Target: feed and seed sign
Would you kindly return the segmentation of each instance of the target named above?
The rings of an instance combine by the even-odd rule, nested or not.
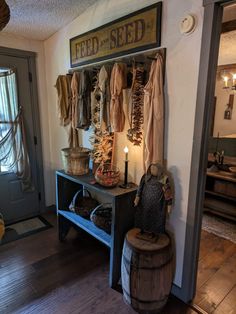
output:
[[[161,46],[161,16],[162,2],[155,3],[157,4],[152,5],[109,23],[83,34],[70,39],[70,55],[71,67],[73,67],[96,62],[111,58],[122,56],[122,55],[153,48]]]

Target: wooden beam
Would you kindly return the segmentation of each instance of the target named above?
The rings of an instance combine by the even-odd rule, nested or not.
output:
[[[224,33],[236,30],[236,20],[233,20],[229,21],[222,23],[222,26],[221,33]]]

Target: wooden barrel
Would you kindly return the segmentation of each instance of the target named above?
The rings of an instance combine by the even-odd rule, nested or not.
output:
[[[171,245],[171,241],[168,235],[164,234],[160,235],[157,241],[153,243],[137,238],[136,236],[141,230],[137,228],[134,228],[127,233],[124,244],[122,256],[121,275],[124,301],[132,306],[138,313],[157,313],[163,308],[167,301],[171,288],[173,277],[173,273],[174,269],[173,264],[173,251]]]

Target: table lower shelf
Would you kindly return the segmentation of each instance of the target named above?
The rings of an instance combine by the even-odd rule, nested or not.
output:
[[[204,210],[207,211],[207,210],[219,215],[225,217],[229,219],[236,220],[236,203],[230,202],[226,202],[226,200],[222,199],[223,200],[217,199],[213,196],[207,196],[209,197],[205,197],[204,204]]]
[[[97,228],[90,220],[85,219],[82,217],[70,211],[60,210],[58,210],[58,215],[61,215],[74,224],[87,232],[110,248],[111,246],[111,236],[101,229]]]

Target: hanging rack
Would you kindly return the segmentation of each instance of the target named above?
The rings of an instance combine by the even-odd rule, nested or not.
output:
[[[160,52],[164,54],[164,58],[165,60],[166,48],[160,47],[159,48],[155,48],[143,51],[141,51],[126,55],[123,55],[119,57],[106,59],[101,61],[95,62],[85,65],[83,65],[69,69],[68,73],[70,74],[76,71],[84,69],[98,68],[102,66],[103,64],[112,65],[117,62],[127,62],[127,59],[131,64],[130,60],[135,59],[136,64],[140,62],[134,57],[141,57],[142,55],[142,60],[144,59],[147,63],[147,60],[155,60],[157,59],[153,56],[158,52]],[[145,61],[141,61],[141,62],[145,63]]]

